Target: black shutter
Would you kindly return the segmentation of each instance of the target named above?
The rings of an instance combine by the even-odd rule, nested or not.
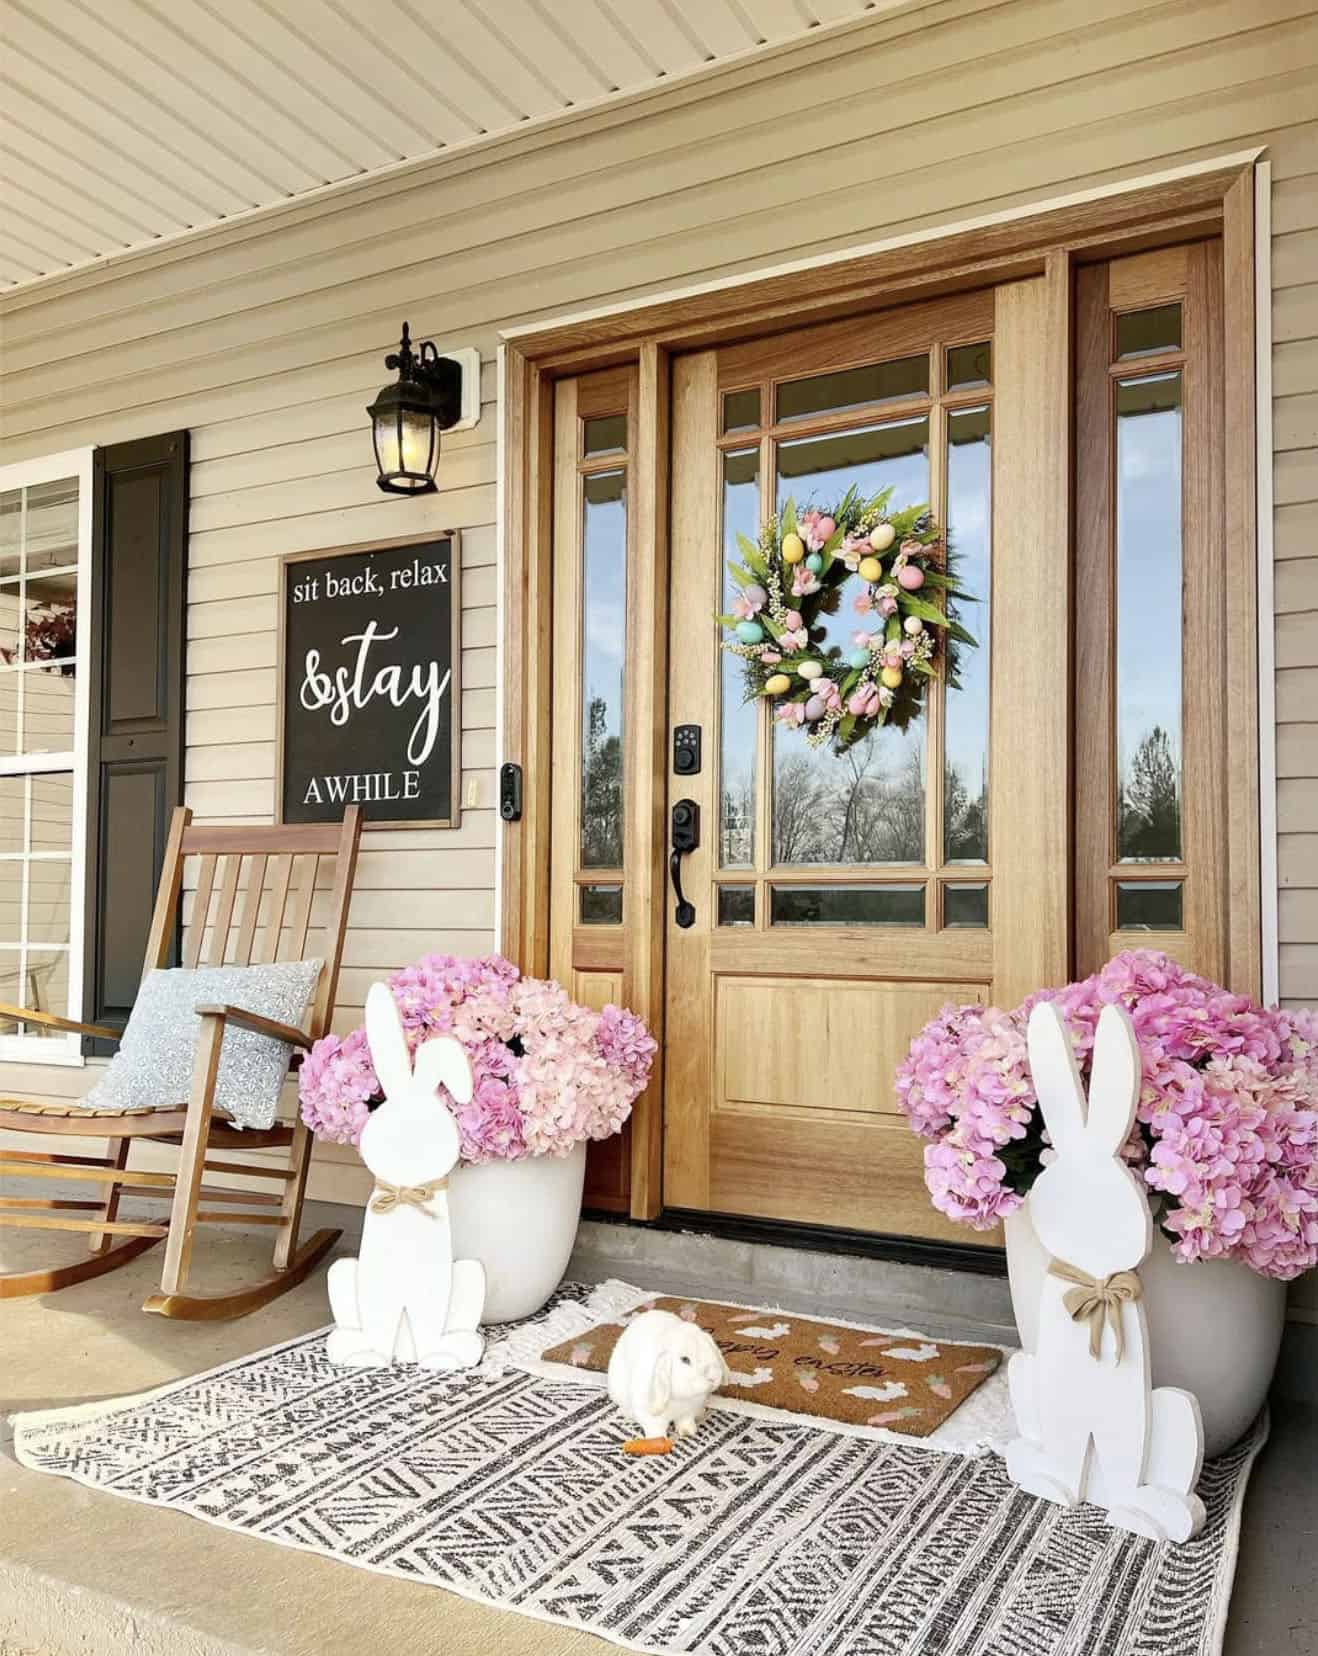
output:
[[[95,453],[90,651],[90,701],[84,1019],[122,1028],[136,995],[171,813],[183,796],[185,620],[188,495],[188,433],[182,431],[101,448]],[[109,1043],[91,1042],[91,1052],[113,1051]]]

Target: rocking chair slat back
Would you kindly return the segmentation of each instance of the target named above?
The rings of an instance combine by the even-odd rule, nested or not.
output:
[[[206,918],[209,912],[217,867],[217,858],[212,855],[200,858],[197,883],[192,906],[193,920],[184,939],[182,956],[185,967],[196,968],[200,962],[202,944],[204,939]],[[156,962],[149,960],[147,969]]]
[[[327,1028],[334,1001],[346,929],[359,832],[359,811],[350,808],[342,824],[241,828],[192,827],[185,810],[177,812],[168,850],[175,862],[162,872],[161,894],[173,892],[172,912],[162,920],[158,903],[146,969],[168,963],[170,940],[182,919],[184,890],[193,887],[187,924],[183,929],[181,959],[185,965],[269,964],[321,955],[325,963],[312,1008],[309,1031],[317,1039]],[[318,883],[329,888],[323,927],[313,936],[313,905]],[[194,884],[184,873],[189,860],[195,865]]]

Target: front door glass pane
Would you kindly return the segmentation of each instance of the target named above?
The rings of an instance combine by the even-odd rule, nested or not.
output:
[[[988,860],[988,791],[991,492],[990,419],[988,407],[949,412],[948,421],[948,534],[955,573],[966,592],[977,601],[951,603],[948,611],[977,641],[974,646],[949,638],[945,730],[943,857],[948,863],[976,863]]]
[[[740,659],[721,651],[720,863],[723,868],[751,867],[755,854],[756,788],[759,713],[757,703],[745,701],[744,672]],[[759,451],[758,447],[726,453],[723,458],[723,611],[728,612],[739,592],[727,569],[728,560],[738,558],[737,534],[756,540],[760,529]]]
[[[1177,861],[1181,856],[1182,680],[1182,374],[1173,373],[1118,383],[1116,390],[1116,715],[1118,771],[1117,842],[1122,861]]]
[[[810,748],[800,732],[774,728],[773,857],[775,864],[922,864],[925,859],[925,720],[921,717],[905,732],[884,726],[855,744],[839,759],[828,747]],[[928,417],[784,442],[777,447],[777,509],[791,496],[799,507],[835,505],[853,483],[866,498],[892,484],[894,508],[926,502],[930,494]],[[851,606],[862,586],[854,582],[846,584],[838,612],[826,618],[823,648],[851,649],[853,634],[878,625],[874,616],[858,617]]]
[[[626,508],[623,470],[592,473],[583,478],[584,501],[583,564],[581,867],[619,869],[623,861],[622,779],[623,773],[623,660],[626,626]]]

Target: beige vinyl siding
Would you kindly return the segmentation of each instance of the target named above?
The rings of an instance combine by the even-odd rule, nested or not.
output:
[[[187,426],[192,433],[187,799],[205,817],[268,819],[273,804],[277,561],[283,554],[447,527],[463,530],[463,778],[479,791],[459,830],[367,835],[336,1023],[352,1024],[369,980],[427,948],[486,949],[493,940],[496,609],[494,356],[500,328],[998,210],[1260,144],[1274,161],[1278,791],[1283,996],[1318,999],[1318,598],[1318,14],[1311,0],[1091,0],[1078,27],[1075,0],[942,0],[691,82],[64,278],[1,301],[3,460]],[[404,315],[416,336],[481,350],[482,424],[444,444],[440,494],[422,502],[387,500],[374,489],[363,413]],[[5,1084],[64,1095],[86,1084],[81,1072],[9,1068]]]

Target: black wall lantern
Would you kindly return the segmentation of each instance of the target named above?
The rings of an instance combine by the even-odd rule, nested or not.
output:
[[[459,423],[464,411],[464,365],[453,356],[441,356],[432,341],[423,341],[417,350],[412,349],[408,324],[404,321],[399,350],[386,356],[385,367],[398,373],[397,382],[382,388],[369,408],[380,490],[405,496],[434,492],[441,433]]]

